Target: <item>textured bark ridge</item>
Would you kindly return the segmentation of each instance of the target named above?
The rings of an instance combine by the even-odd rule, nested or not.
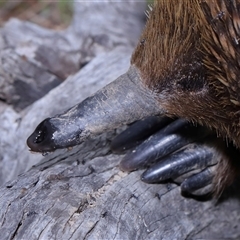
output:
[[[0,239],[101,239],[217,239],[221,238],[236,239],[240,238],[240,203],[239,186],[225,194],[225,198],[217,203],[213,201],[201,202],[181,197],[179,187],[173,184],[153,185],[144,184],[139,179],[140,172],[125,173],[118,170],[118,163],[121,156],[112,154],[109,148],[110,141],[119,130],[103,134],[69,150],[60,150],[45,157],[29,152],[25,143],[27,137],[40,121],[63,111],[87,97],[116,78],[128,69],[130,56],[144,23],[144,2],[101,3],[88,2],[74,3],[75,14],[71,25],[65,31],[57,32],[45,29],[27,22],[22,22],[16,19],[9,22],[0,31],[1,62],[0,71],[0,98],[6,102],[0,105],[1,136],[0,141]],[[23,93],[32,94],[34,98],[25,98]],[[19,80],[24,83],[19,91]],[[35,89],[42,93],[37,95]],[[27,87],[22,92],[23,85]],[[59,85],[49,92],[55,85]]]

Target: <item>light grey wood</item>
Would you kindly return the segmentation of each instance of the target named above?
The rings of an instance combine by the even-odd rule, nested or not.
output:
[[[110,133],[105,133],[70,150],[66,149],[59,150],[45,157],[29,152],[25,143],[27,137],[39,122],[45,118],[61,112],[92,94],[100,88],[116,78],[128,69],[131,52],[140,32],[143,17],[142,10],[143,6],[141,2],[103,3],[86,2],[82,3],[75,3],[75,14],[71,26],[65,31],[61,33],[43,29],[35,25],[17,20],[12,20],[0,31],[0,36],[7,36],[8,41],[4,41],[12,46],[9,56],[19,57],[13,44],[18,44],[22,52],[21,43],[32,42],[26,48],[29,71],[40,70],[35,66],[39,66],[43,71],[55,77],[60,73],[69,77],[64,82],[40,99],[18,113],[9,105],[4,104],[1,108],[0,123],[0,167],[1,171],[0,206],[0,239],[34,240],[67,239],[190,239],[240,239],[240,207],[238,186],[218,203],[214,201],[201,202],[184,198],[180,194],[180,188],[173,184],[151,185],[143,183],[139,180],[140,171],[128,174],[118,170],[118,163],[122,156],[111,154],[109,147],[109,143],[118,130]],[[33,57],[34,49],[40,46],[47,49],[51,48],[57,50],[55,57],[57,61],[47,61],[49,53],[52,58],[51,51],[44,52],[45,60],[41,62]],[[102,41],[97,40],[98,47],[91,48],[88,44],[88,36],[99,32],[107,35],[108,40],[102,46]],[[78,72],[80,58],[90,62]],[[17,75],[23,76],[17,60],[15,70]],[[6,58],[5,66],[13,66],[11,58]],[[80,49],[86,49],[85,57],[81,53]],[[62,41],[68,44],[61,44],[56,40]],[[59,73],[57,66],[61,66]],[[128,21],[134,24],[129,26]],[[35,67],[31,68],[33,61]],[[68,68],[68,63],[73,70]],[[91,50],[88,55],[89,46]]]
[[[108,143],[104,139],[110,139],[112,134],[107,134],[86,143],[71,150],[62,150],[45,158],[45,161],[2,187],[0,191],[0,239],[107,239],[226,239],[239,239],[239,194],[225,199],[216,205],[214,201],[199,202],[181,197],[179,187],[172,184],[164,185],[149,185],[142,183],[139,179],[139,171],[128,174],[121,172],[117,167],[120,157],[109,153]]]
[[[27,108],[19,112],[14,111],[14,104],[4,110],[0,116],[1,127],[0,152],[0,182],[7,182],[28,169],[43,157],[38,154],[30,154],[25,143],[27,138],[40,121],[63,111],[83,100],[122,74],[128,69],[130,62],[130,56],[133,49],[133,38],[137,41],[143,27],[144,2],[112,2],[108,3],[94,2],[76,2],[74,17],[72,23],[66,30],[58,32],[43,28],[28,22],[23,22],[16,19],[10,20],[0,32],[0,37],[2,45],[0,55],[4,66],[0,67],[0,92],[3,91],[5,95],[12,98],[7,102],[11,103],[11,99],[17,99],[21,97],[14,87],[16,76],[31,85],[34,81],[42,80],[46,81],[61,75],[61,78],[68,77],[65,81],[42,98],[35,102]],[[99,41],[104,31],[108,34],[108,41]],[[135,26],[130,35],[132,37],[128,40],[127,34],[131,25]],[[86,61],[90,62],[78,72],[80,65]],[[93,12],[98,12],[98,18],[91,17]],[[92,32],[92,27],[96,28],[96,32]],[[114,21],[110,21],[112,17],[117,19]],[[118,31],[114,30],[116,26],[118,26]],[[1,79],[1,74],[6,76]],[[35,84],[33,88],[39,86]],[[32,87],[27,90],[31,91]],[[57,69],[61,70],[61,74]]]

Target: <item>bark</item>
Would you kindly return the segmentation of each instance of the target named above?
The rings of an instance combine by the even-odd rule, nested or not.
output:
[[[7,103],[1,105],[0,128],[1,133],[0,152],[1,175],[0,204],[0,239],[144,239],[199,239],[240,238],[240,208],[238,184],[219,201],[210,201],[202,202],[181,197],[179,186],[172,184],[152,185],[143,183],[139,180],[140,172],[125,173],[120,171],[117,165],[122,156],[112,154],[109,148],[109,142],[119,130],[115,130],[110,133],[105,133],[70,150],[60,150],[45,157],[29,152],[25,143],[26,138],[43,119],[61,112],[82,100],[116,78],[128,69],[130,56],[143,25],[143,12],[144,4],[139,2],[102,3],[92,2],[75,3],[75,12],[72,23],[65,31],[57,32],[14,19],[7,23],[0,33],[1,56],[2,62],[0,74],[2,78],[1,98]],[[48,87],[32,100],[22,104],[12,98],[22,99],[23,92],[31,91],[41,83],[41,79],[45,79]],[[17,78],[28,84],[28,88],[21,92],[15,85]],[[50,92],[52,82],[62,80],[68,78]],[[39,99],[43,94],[47,95]]]

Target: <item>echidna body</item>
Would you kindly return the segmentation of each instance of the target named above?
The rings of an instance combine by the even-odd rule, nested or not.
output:
[[[139,70],[142,80],[156,95],[166,115],[181,117],[208,127],[215,130],[218,134],[233,141],[236,146],[240,149],[240,83],[239,79],[240,73],[240,1],[232,1],[226,0],[218,1],[208,0],[204,1],[194,0],[186,1],[156,1],[145,29],[141,37],[143,41],[139,43],[133,54],[131,63]],[[230,163],[225,162],[219,168],[215,181],[222,186],[232,181],[235,171]]]
[[[207,1],[189,0],[187,1],[156,1],[155,5],[141,39],[144,39],[144,43],[139,43],[132,57],[132,64],[139,70],[142,80],[151,90],[155,92],[163,109],[168,114],[188,119],[205,125],[214,129],[223,135],[233,140],[236,145],[240,148],[240,138],[239,133],[240,125],[239,121],[240,113],[240,107],[239,82],[240,68],[239,64],[240,44],[240,12],[238,12],[240,5],[239,1]]]
[[[238,79],[240,71],[239,63],[240,17],[240,0],[224,0],[220,1],[214,0],[173,0],[169,1],[157,0],[150,13],[148,22],[139,42],[133,54],[129,71],[114,82],[63,114],[43,121],[29,138],[28,143],[31,150],[41,152],[72,146],[80,143],[90,136],[119,127],[120,125],[132,122],[148,116],[162,114],[173,117],[180,117],[192,122],[198,123],[212,129],[222,136],[227,138],[240,148],[240,125],[239,121],[240,107],[240,83]],[[214,182],[218,190],[231,182],[235,173],[234,164],[226,158],[221,158]]]

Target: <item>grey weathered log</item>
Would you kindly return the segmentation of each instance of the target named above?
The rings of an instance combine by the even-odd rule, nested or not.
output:
[[[225,198],[217,203],[213,201],[201,202],[181,197],[179,187],[173,184],[152,185],[143,183],[139,180],[140,172],[134,172],[129,174],[121,172],[117,166],[122,156],[112,154],[109,148],[109,142],[118,130],[90,139],[85,143],[70,150],[64,149],[44,157],[29,152],[25,143],[26,138],[40,121],[45,118],[63,111],[85,98],[114,79],[128,68],[131,51],[139,33],[143,16],[141,12],[142,6],[140,2],[125,3],[94,3],[86,2],[79,4],[75,3],[75,15],[71,25],[60,38],[58,32],[43,29],[32,24],[15,20],[8,23],[0,34],[9,35],[8,39],[16,39],[23,37],[32,43],[24,50],[28,53],[33,53],[33,45],[42,47],[36,49],[56,49],[54,58],[57,61],[47,61],[54,51],[42,51],[43,55],[42,61],[37,60],[30,54],[25,60],[31,70],[40,70],[36,67],[31,68],[32,62],[37,61],[36,66],[41,66],[42,71],[50,74],[54,77],[64,74],[74,74],[46,95],[22,111],[17,113],[11,106],[3,106],[0,118],[1,126],[0,148],[1,180],[2,186],[0,190],[0,239],[44,239],[199,239],[240,239],[240,210],[239,191],[228,192]],[[92,45],[87,42],[95,38],[87,38],[98,32],[100,37],[94,40]],[[90,62],[77,73],[80,63]],[[11,54],[16,57],[18,48],[12,47]],[[12,66],[11,58],[6,58],[6,65]],[[21,62],[16,61],[16,69],[20,69]],[[58,45],[57,39],[69,44]],[[64,71],[65,67],[69,70],[68,65],[73,67],[71,71]],[[24,75],[21,70],[17,74]],[[89,47],[89,54],[85,45]],[[37,165],[30,168],[33,164]]]
[[[134,36],[136,42],[143,26],[143,20],[145,3],[127,1],[115,3],[87,2],[75,3],[75,12],[73,20],[69,28],[62,32],[58,32],[42,28],[33,24],[16,20],[10,20],[0,32],[0,36],[5,39],[4,43],[8,44],[6,48],[11,50],[5,59],[5,63],[6,67],[2,69],[5,75],[9,74],[10,78],[7,77],[3,79],[8,90],[14,88],[15,71],[18,78],[24,78],[27,72],[32,73],[32,76],[39,76],[40,80],[44,74],[46,78],[50,79],[49,72],[56,78],[59,74],[58,68],[62,71],[62,78],[77,71],[82,62],[91,61],[82,70],[71,76],[58,87],[41,99],[22,111],[18,113],[10,107],[5,110],[0,117],[0,121],[2,124],[1,131],[0,148],[1,169],[0,182],[5,182],[12,179],[39,161],[42,157],[38,155],[30,155],[25,142],[28,136],[34,129],[38,123],[47,117],[52,116],[65,110],[76,104],[95,92],[116,78],[127,70],[129,66],[129,59],[133,46]],[[32,86],[26,91],[14,94],[8,94],[13,98],[19,98],[19,94],[24,94],[32,91]],[[108,41],[100,41],[101,37],[104,33],[108,34]],[[22,67],[22,56],[28,69]],[[13,66],[12,58],[18,59]],[[96,18],[92,18],[92,15],[95,11],[100,13],[95,13]],[[38,55],[44,53],[44,59]],[[5,51],[0,51],[0,54],[5,55]],[[37,81],[38,77],[30,80]],[[109,21],[114,17],[116,21]],[[94,33],[92,27],[96,28]],[[125,13],[123,9],[127,9]],[[117,30],[114,29],[118,26]]]
[[[16,19],[10,20],[0,31],[0,58],[1,62],[0,67],[0,98],[8,103],[13,105],[16,110],[21,110],[43,96],[50,90],[59,84],[70,75],[75,73],[83,66],[100,53],[112,50],[118,46],[134,46],[136,39],[140,32],[142,27],[143,20],[144,2],[140,3],[128,1],[118,2],[97,2],[81,1],[81,3],[76,1],[74,7],[74,17],[71,25],[65,30],[57,32],[37,26],[28,22],[22,22]]]

